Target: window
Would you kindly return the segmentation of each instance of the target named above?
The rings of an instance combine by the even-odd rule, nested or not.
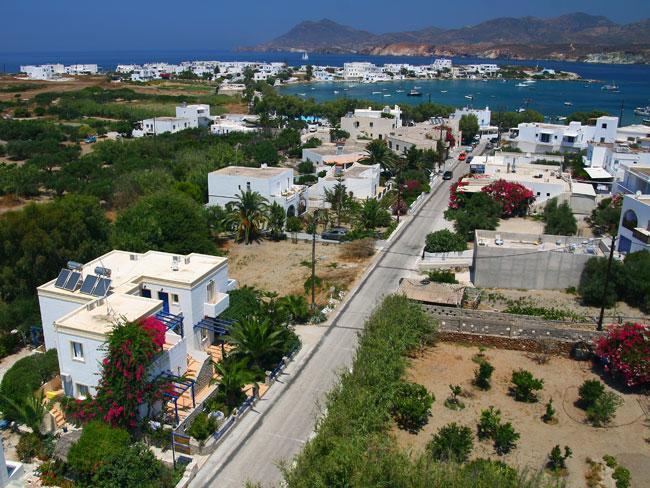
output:
[[[251,184],[252,183],[248,182],[247,181],[246,186],[247,191],[250,191],[251,189]]]
[[[172,301],[172,303],[177,304],[179,303],[179,295],[177,294],[173,294],[171,295]]]
[[[550,134],[544,133],[543,132],[540,136],[540,142],[545,143],[551,142],[550,141]]]
[[[627,229],[632,230],[638,226],[638,218],[636,214],[633,210],[629,209],[623,215],[622,225]]]
[[[207,285],[207,302],[209,303],[213,303],[215,299],[215,282],[212,280],[210,280]]]
[[[546,193],[546,196],[549,197],[550,197],[550,193]]]
[[[370,128],[373,128],[374,127],[374,123],[372,122],[369,123]]]
[[[601,127],[604,129],[608,128],[607,127],[607,124],[605,123],[603,123]]]
[[[537,192],[536,195],[539,196],[542,194],[539,192]]]
[[[200,329],[200,336],[201,342],[205,342],[208,338],[208,331],[209,330],[201,328],[203,329]]]
[[[77,383],[76,385],[77,393],[77,398],[82,399],[88,398],[90,396],[89,391],[89,389],[87,385],[85,385]]]
[[[83,345],[81,343],[75,342],[71,342],[72,359],[75,360],[80,361],[84,361],[83,349]]]
[[[605,142],[605,138],[603,137],[601,137],[600,140],[601,143],[604,143]]]

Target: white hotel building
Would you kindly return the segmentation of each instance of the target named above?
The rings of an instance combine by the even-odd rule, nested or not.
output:
[[[103,348],[107,335],[116,323],[123,320],[136,321],[155,316],[167,326],[166,342],[161,352],[149,369],[149,374],[153,376],[166,372],[179,376],[184,374],[191,359],[203,366],[210,359],[206,349],[214,343],[219,315],[230,305],[228,292],[236,288],[236,282],[228,278],[227,258],[198,254],[182,256],[152,251],[143,254],[114,250],[86,264],[70,263],[68,268],[62,269],[58,277],[37,288],[46,350],[56,347],[64,393],[77,398],[95,394],[100,377],[101,363],[105,355]]]

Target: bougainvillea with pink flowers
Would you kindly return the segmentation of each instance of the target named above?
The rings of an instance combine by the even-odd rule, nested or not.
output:
[[[501,204],[502,208],[502,213],[504,217],[508,217],[518,215],[525,215],[530,205],[534,202],[535,198],[533,192],[521,184],[509,182],[501,179],[483,187],[481,191],[488,194],[497,202]]]
[[[609,328],[606,336],[596,340],[596,354],[606,362],[605,370],[622,375],[628,386],[646,385],[650,383],[650,326],[638,323],[629,323],[622,325],[614,325]]]
[[[131,429],[137,427],[138,415],[141,405],[145,405],[149,408],[156,402],[161,400],[164,392],[169,386],[169,382],[149,377],[148,369],[155,357],[161,350],[165,341],[166,326],[156,318],[150,317],[142,321],[118,323],[108,335],[106,343],[106,357],[103,359],[101,377],[95,397],[83,400],[77,400],[68,404],[68,414],[81,424],[99,418],[111,425]]]

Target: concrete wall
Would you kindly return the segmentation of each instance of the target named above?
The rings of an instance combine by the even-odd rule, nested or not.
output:
[[[485,288],[534,289],[565,289],[571,286],[578,286],[582,271],[586,263],[593,255],[582,252],[574,253],[562,249],[556,250],[550,250],[556,239],[562,240],[567,246],[571,243],[580,243],[583,239],[575,239],[559,236],[543,236],[551,237],[553,244],[549,243],[545,250],[525,247],[519,248],[504,246],[495,246],[492,242],[487,246],[475,245],[474,250],[472,273],[472,280],[475,286]],[[501,234],[503,239],[511,239],[519,234],[511,234],[492,232],[489,237],[484,238],[493,240],[495,234]],[[521,234],[523,240],[532,241],[541,236],[528,234]],[[596,241],[593,246],[598,246]],[[477,231],[482,233],[486,231]]]

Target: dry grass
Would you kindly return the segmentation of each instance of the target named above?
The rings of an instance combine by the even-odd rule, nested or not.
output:
[[[640,404],[641,395],[616,392],[625,399],[610,428],[595,428],[584,421],[585,413],[573,404],[578,396],[578,387],[585,379],[599,378],[590,369],[589,364],[555,356],[544,364],[540,364],[524,352],[490,349],[485,352],[486,359],[496,368],[492,377],[492,388],[488,391],[479,391],[471,384],[477,364],[472,359],[477,349],[449,343],[440,343],[413,360],[407,375],[409,380],[422,384],[437,397],[428,423],[417,436],[395,429],[396,440],[405,450],[421,451],[434,433],[442,426],[453,421],[470,427],[474,432],[482,409],[492,406],[501,410],[502,422],[510,422],[521,435],[517,448],[502,459],[510,465],[537,471],[544,468],[549,453],[556,444],[569,446],[574,454],[567,462],[568,473],[567,486],[585,486],[585,458],[600,459],[606,454],[615,455],[620,464],[630,469],[634,486],[643,486],[639,480],[650,480],[650,456],[645,439],[648,435],[648,430]],[[519,368],[527,369],[544,381],[544,389],[539,393],[539,403],[517,403],[508,393],[512,371]],[[449,384],[458,384],[474,394],[463,398],[466,408],[460,411],[449,410],[442,404],[449,395]],[[493,449],[492,443],[475,439],[473,457],[498,458]],[[542,422],[546,401],[553,399],[558,422],[555,426]]]
[[[341,244],[341,256],[347,259],[363,259],[371,257],[375,254],[375,239],[369,238],[365,238],[359,240],[348,242]]]

